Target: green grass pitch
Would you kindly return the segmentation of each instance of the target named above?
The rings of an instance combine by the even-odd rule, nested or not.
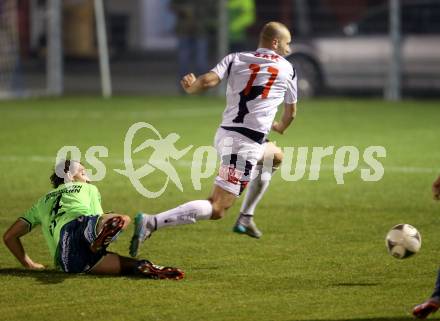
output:
[[[358,170],[345,176],[345,184],[337,186],[332,169],[334,156],[326,158],[318,181],[308,181],[307,176],[298,182],[285,182],[278,171],[256,213],[256,222],[265,235],[259,241],[230,232],[242,200],[237,201],[223,220],[160,230],[145,244],[140,254],[159,264],[179,266],[186,271],[186,278],[178,282],[115,277],[73,276],[54,271],[41,234],[37,229],[24,238],[25,247],[33,259],[49,266],[49,271],[31,272],[23,270],[4,246],[0,246],[1,320],[116,320],[266,321],[323,320],[409,320],[411,308],[430,295],[436,275],[440,254],[440,205],[431,199],[431,184],[440,171],[440,143],[439,139],[440,105],[438,101],[410,101],[389,104],[379,100],[320,99],[300,102],[296,121],[284,136],[272,134],[270,138],[282,146],[355,146],[362,152],[367,146],[378,145],[386,147],[387,155],[382,161],[386,175],[378,182],[363,182],[360,177],[361,162]],[[192,188],[189,164],[192,158],[192,151],[176,164],[184,189],[183,193],[171,184],[163,195],[156,199],[148,199],[137,193],[128,179],[113,170],[122,167],[124,135],[133,123],[141,121],[150,123],[164,135],[176,131],[181,137],[176,146],[181,149],[191,144],[195,146],[210,145],[221,117],[224,100],[210,97],[120,97],[109,100],[83,97],[75,98],[5,101],[0,103],[0,193],[1,197],[0,228],[2,232],[49,188],[49,177],[57,151],[64,145],[77,145],[83,154],[90,146],[103,145],[109,149],[108,158],[101,158],[108,170],[105,179],[96,183],[102,193],[104,209],[126,213],[133,217],[138,210],[155,213],[194,199],[205,199],[210,192],[213,176],[202,181],[202,191]],[[384,238],[389,228],[397,223],[410,223],[422,233],[423,243],[420,253],[408,260],[396,260],[386,253]],[[112,250],[127,255],[131,230],[110,246]],[[165,176],[155,172],[141,181],[152,188],[160,185]]]

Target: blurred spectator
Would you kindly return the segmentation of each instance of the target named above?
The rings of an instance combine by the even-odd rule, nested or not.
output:
[[[190,71],[194,70],[198,75],[204,73],[209,69],[208,62],[208,41],[210,32],[212,32],[215,26],[217,17],[216,12],[216,0],[172,0],[171,5],[171,9],[176,15],[176,25],[175,30],[178,41],[178,58],[179,70],[178,81]]]
[[[18,21],[19,14],[17,2],[13,0],[2,0],[0,3],[0,44],[0,95],[10,92],[17,94],[21,92],[22,87],[20,69],[20,46],[19,19]]]
[[[232,52],[245,50],[247,46],[247,29],[254,24],[256,19],[255,6],[254,0],[229,0],[228,3],[229,35],[230,47]]]

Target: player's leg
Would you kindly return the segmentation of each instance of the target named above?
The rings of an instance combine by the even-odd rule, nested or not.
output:
[[[111,220],[115,218],[120,218],[120,219],[123,224],[122,229],[125,230],[131,222],[131,218],[127,215],[114,213],[110,213],[106,214],[103,214],[100,218],[97,225],[96,230],[97,234],[98,234],[102,231],[104,226]]]
[[[92,215],[90,216],[81,216],[71,221],[63,226],[60,232],[60,239],[56,251],[56,260],[57,264],[64,272],[71,273],[81,273],[86,272],[103,260],[107,253],[106,246],[96,246],[96,250],[92,250],[92,246],[97,237],[96,232],[97,226],[101,226],[101,232],[98,237],[107,230],[106,226],[116,218],[120,219],[119,215],[107,218],[100,215]],[[120,225],[119,232],[122,228],[123,224]],[[101,220],[102,224],[98,224]],[[111,236],[107,233],[107,237]],[[113,234],[116,235],[117,231]],[[107,238],[101,238],[104,240]]]
[[[110,275],[126,275],[143,276],[154,279],[181,279],[184,277],[184,273],[181,269],[170,267],[158,266],[147,260],[139,260],[121,256],[115,253],[108,253],[94,266],[87,272],[91,274]]]
[[[283,153],[281,149],[271,142],[265,144],[264,154],[252,171],[250,183],[240,210],[240,214],[233,229],[234,232],[246,234],[252,237],[259,238],[263,235],[257,227],[253,219],[256,206],[257,206],[267,189],[270,183],[272,175],[282,162],[283,157]]]
[[[113,253],[109,253],[104,255],[100,261],[87,272],[93,274],[118,275],[122,274],[123,266],[121,261],[119,255]],[[135,260],[132,262],[126,262],[128,263],[125,269],[134,269],[135,265]]]
[[[120,214],[113,213],[111,214],[105,214],[100,217],[98,221],[95,229],[96,237],[90,246],[91,250],[95,253],[105,248],[113,241],[118,237],[122,230],[126,229],[129,224],[131,220],[129,216]]]
[[[132,257],[136,256],[139,248],[140,244],[150,237],[153,232],[161,228],[186,224],[193,224],[201,220],[207,220],[211,218],[213,208],[209,200],[194,200],[181,205],[177,207],[155,215],[150,215],[143,213],[138,213],[135,218],[134,227],[134,232],[130,244],[129,252]]]
[[[215,180],[215,186],[212,194],[209,200],[198,200],[189,202],[167,211],[154,215],[147,215],[139,212],[135,219],[135,230],[131,240],[129,252],[132,257],[136,256],[141,243],[151,236],[154,231],[166,227],[185,224],[190,224],[200,220],[217,219],[222,218],[227,210],[233,203],[236,197],[240,195],[248,183],[253,164],[256,164],[259,157],[262,153],[260,144],[249,141],[239,134],[235,133],[230,133],[225,130],[221,129],[217,132],[215,143],[217,150],[221,156],[222,162],[220,166],[219,173]]]
[[[211,219],[214,220],[220,219],[224,217],[228,209],[232,206],[236,199],[237,195],[231,192],[224,189],[220,185],[215,184],[212,191],[211,196],[208,198],[212,205],[212,214]]]
[[[131,256],[136,257],[140,244],[150,237],[153,232],[159,229],[178,225],[193,224],[198,221],[211,219],[215,220],[223,217],[226,211],[233,203],[237,196],[215,185],[211,197],[207,200],[197,200],[188,202],[170,210],[154,215],[150,215],[142,213],[138,213],[135,218],[134,234],[131,240],[129,252]]]
[[[440,271],[439,269],[437,276],[435,287],[435,289],[430,299],[416,306],[413,310],[413,314],[416,318],[423,319],[427,318],[430,314],[436,312],[440,307]]]

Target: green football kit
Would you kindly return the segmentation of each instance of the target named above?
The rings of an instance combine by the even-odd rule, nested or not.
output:
[[[42,232],[49,248],[50,254],[55,258],[57,248],[60,238],[60,231],[64,225],[82,216],[102,215],[103,211],[101,205],[101,197],[97,187],[88,183],[76,182],[72,182],[60,185],[57,189],[51,191],[37,201],[21,218],[29,224],[31,229],[38,225],[41,225]]]

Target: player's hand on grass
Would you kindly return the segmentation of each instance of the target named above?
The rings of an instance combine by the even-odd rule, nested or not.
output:
[[[280,134],[283,134],[284,132],[284,128],[282,128],[281,124],[279,122],[275,121],[276,122],[273,122],[272,126],[272,130]]]
[[[191,73],[184,76],[181,81],[181,85],[184,90],[187,91],[187,89],[191,87],[191,85],[195,82],[197,78],[196,77],[193,73]]]
[[[440,175],[434,182],[432,186],[433,198],[436,200],[440,200]]]
[[[39,263],[31,261],[32,262],[28,262],[26,266],[25,265],[26,269],[33,270],[44,270],[45,268],[45,266]]]

